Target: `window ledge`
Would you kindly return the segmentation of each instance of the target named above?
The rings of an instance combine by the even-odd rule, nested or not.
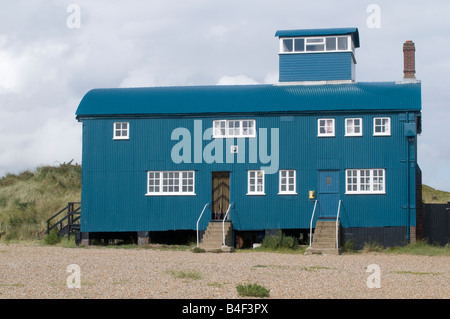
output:
[[[296,192],[279,192],[278,195],[298,195],[298,193]]]
[[[386,195],[386,192],[346,192],[345,195]]]
[[[264,196],[267,194],[263,193],[248,193],[245,195],[250,196]]]
[[[196,196],[196,193],[146,193],[145,196]]]

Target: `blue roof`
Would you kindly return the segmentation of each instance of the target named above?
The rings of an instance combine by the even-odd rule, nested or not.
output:
[[[310,29],[288,30],[280,30],[276,32],[275,37],[299,37],[320,36],[347,35],[351,34],[355,48],[360,48],[359,36],[359,32],[357,28],[353,27],[351,28],[338,28],[316,29]]]
[[[85,95],[80,103],[76,112],[76,118],[102,116],[135,115],[163,115],[192,114],[233,113],[274,113],[335,111],[412,110],[421,110],[421,83],[397,84],[393,82],[362,82],[360,83],[309,85],[267,85],[197,86],[97,89],[93,89]]]

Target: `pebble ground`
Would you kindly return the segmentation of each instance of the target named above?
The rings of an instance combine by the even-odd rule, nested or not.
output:
[[[378,253],[344,254],[339,256],[327,255],[310,255],[255,252],[215,253],[195,253],[188,251],[137,248],[131,249],[102,247],[72,248],[55,247],[26,244],[0,244],[0,299],[185,299],[240,299],[235,286],[247,283],[257,283],[270,290],[270,298],[279,299],[450,299],[450,256],[391,255]],[[70,265],[78,265],[80,273],[80,288],[70,288],[77,283],[71,279],[76,273],[70,271]],[[379,265],[379,285],[373,280],[378,274],[367,270],[369,265]],[[176,276],[183,274],[187,277]]]

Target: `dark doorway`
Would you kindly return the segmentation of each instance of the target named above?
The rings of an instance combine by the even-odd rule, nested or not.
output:
[[[219,220],[223,219],[228,208],[230,201],[230,172],[212,172],[212,220]]]

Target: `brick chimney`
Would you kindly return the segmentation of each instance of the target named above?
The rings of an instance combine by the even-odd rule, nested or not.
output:
[[[414,42],[413,42],[409,40],[403,44],[404,62],[404,79],[410,79],[415,80],[415,46]]]

